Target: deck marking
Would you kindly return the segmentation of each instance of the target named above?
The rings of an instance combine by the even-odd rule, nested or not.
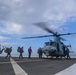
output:
[[[22,61],[18,60],[20,61],[16,61],[17,63],[28,62],[33,62],[42,61],[44,60],[20,60]],[[8,64],[12,62],[9,61],[7,62],[0,62],[0,64]],[[14,62],[13,61],[13,63],[14,63]]]
[[[11,62],[0,62],[0,64],[9,64]]]
[[[10,61],[14,70],[15,74],[16,75],[28,75],[16,62],[11,58],[10,57]]]
[[[54,75],[76,75],[76,63],[66,69],[61,71],[62,72],[60,72]]]

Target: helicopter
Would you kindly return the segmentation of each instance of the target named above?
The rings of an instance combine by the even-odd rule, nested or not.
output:
[[[47,27],[45,22],[38,22],[38,23],[34,23],[34,25],[36,25],[49,33],[51,33],[52,35],[35,36],[35,37],[24,37],[22,39],[43,38],[43,37],[50,37],[50,36],[53,36],[54,37],[54,41],[50,40],[49,42],[45,42],[45,44],[44,47],[42,47],[42,50],[44,54],[47,56],[52,56],[52,57],[65,57],[66,56],[66,51],[68,49],[69,45],[65,45],[62,41],[66,41],[67,40],[61,37],[61,36],[65,36],[65,35],[72,35],[72,34],[76,34],[76,33],[65,33],[65,34],[58,34],[58,32],[54,32],[52,29],[49,29],[49,27]],[[61,40],[63,40],[61,41]]]

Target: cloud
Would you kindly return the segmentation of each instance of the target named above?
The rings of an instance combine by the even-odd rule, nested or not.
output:
[[[7,23],[5,27],[5,29],[9,34],[12,33],[21,34],[23,29],[22,25],[21,25],[14,23]]]
[[[75,9],[76,5],[76,1],[74,0],[66,0],[68,1],[64,0],[55,0],[57,1],[53,0],[54,1],[49,0],[49,4],[48,2],[49,6],[48,4],[48,9],[46,9],[46,11],[44,13],[44,17],[51,20],[60,21],[64,22],[69,18],[75,16],[76,16],[76,10]]]
[[[17,24],[13,22],[2,21],[3,26],[0,27],[0,31],[1,33],[14,34],[22,34],[23,32],[23,26],[19,24]]]
[[[0,42],[2,46],[6,46],[4,47],[8,46],[12,46],[13,44],[10,42]]]
[[[1,32],[9,34],[15,34],[13,33],[19,34],[23,34],[23,32],[24,30],[24,33],[28,32],[30,31],[28,31],[31,27],[28,25],[29,21],[29,17],[30,18],[32,13],[35,11],[34,7],[33,7],[29,5],[28,4],[28,0],[6,0],[8,1],[4,0],[0,0],[0,19],[2,22],[3,20],[5,24],[3,28],[2,26],[0,29]],[[30,17],[29,15],[30,13]],[[27,27],[29,26],[29,28]]]
[[[0,37],[0,41],[3,40],[9,39],[7,37],[1,36]]]
[[[11,0],[14,2],[23,2],[25,0]]]
[[[41,30],[35,26],[32,25],[32,23],[39,22],[43,21],[44,22],[49,20],[49,28],[53,28],[51,29],[58,31],[62,31],[64,29],[68,29],[65,27],[67,26],[63,24],[65,23],[69,20],[75,21],[76,19],[76,8],[75,10],[76,5],[76,1],[74,0],[46,0],[48,1],[44,0],[32,0],[34,1],[28,0],[6,0],[8,1],[4,0],[0,0],[0,20],[2,20],[6,22],[7,21],[4,26],[0,28],[0,31],[8,34],[24,34],[28,33],[32,34],[33,32],[33,34],[40,33],[42,32],[43,34],[43,30]]]
[[[8,41],[8,42],[5,41],[12,39],[10,37],[2,36],[0,36],[0,44],[3,46],[9,46],[14,45],[12,43]]]
[[[47,2],[48,6],[47,4],[47,9],[44,11],[43,16],[44,18],[50,21],[51,25],[52,27],[53,25],[53,28],[57,27],[57,29],[61,29],[62,31],[61,26],[64,26],[64,22],[65,23],[69,20],[73,20],[73,22],[76,18],[76,7],[75,9],[76,5],[76,1],[74,0],[50,0]]]
[[[0,0],[0,19],[3,20],[1,19],[6,20],[18,21],[16,20],[18,19],[22,16],[23,18],[22,14],[25,12],[26,8],[27,7],[25,7],[28,0],[6,0],[8,1],[4,0]]]
[[[34,12],[35,9],[33,7],[28,9],[27,10],[28,15],[29,14]]]
[[[11,45],[9,46],[13,45],[9,42],[3,42],[5,43],[0,43],[4,46],[8,46]]]

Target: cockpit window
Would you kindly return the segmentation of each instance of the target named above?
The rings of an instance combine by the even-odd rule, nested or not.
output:
[[[45,42],[45,46],[50,45],[50,42]]]
[[[56,43],[54,42],[45,42],[45,46],[52,45],[56,45]]]

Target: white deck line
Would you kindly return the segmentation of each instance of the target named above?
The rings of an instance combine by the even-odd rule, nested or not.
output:
[[[66,69],[54,75],[76,75],[76,63]]]
[[[16,75],[28,75],[16,62],[11,58],[10,57],[10,61],[14,70],[15,74]]]
[[[28,62],[33,62],[40,61],[44,61],[42,60],[38,60],[40,59],[36,60],[31,60],[23,61],[25,60],[21,61],[16,61],[17,63]],[[0,62],[0,64],[7,64],[12,63],[10,61],[8,62]],[[14,61],[13,64],[15,63]]]
[[[0,62],[0,64],[9,64],[11,62]]]

